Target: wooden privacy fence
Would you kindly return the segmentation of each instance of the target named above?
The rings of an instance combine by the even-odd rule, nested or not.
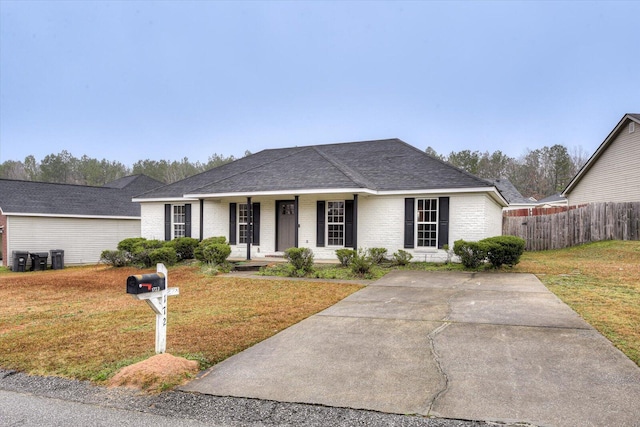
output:
[[[534,251],[565,248],[585,243],[606,240],[640,240],[640,202],[616,203],[594,203],[582,206],[565,208],[565,212],[537,215],[519,216],[510,216],[508,210],[503,217],[503,235],[511,235],[518,236],[526,240],[526,250]]]

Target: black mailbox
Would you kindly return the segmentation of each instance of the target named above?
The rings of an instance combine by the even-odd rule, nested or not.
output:
[[[127,294],[140,294],[165,290],[166,283],[164,273],[154,273],[152,274],[135,275],[127,277]]]

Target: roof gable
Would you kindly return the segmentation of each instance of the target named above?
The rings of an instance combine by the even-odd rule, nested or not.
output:
[[[632,121],[640,125],[640,114],[627,113],[622,118],[585,164],[577,173],[565,188],[561,194],[562,197],[566,197],[575,187],[602,155],[609,147],[620,133],[624,130],[627,124]]]

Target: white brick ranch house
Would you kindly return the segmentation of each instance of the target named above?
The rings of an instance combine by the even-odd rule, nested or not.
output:
[[[183,235],[201,239],[214,236],[225,236],[231,244],[233,257],[259,258],[279,254],[291,247],[309,247],[317,259],[336,259],[335,250],[341,248],[360,248],[383,247],[391,254],[400,249],[410,252],[416,260],[441,260],[447,257],[442,245],[451,245],[456,239],[476,240],[501,234],[502,208],[508,204],[493,184],[460,170],[397,139],[380,140],[265,150],[172,184],[152,190],[132,199],[141,204],[141,237],[169,240]]]

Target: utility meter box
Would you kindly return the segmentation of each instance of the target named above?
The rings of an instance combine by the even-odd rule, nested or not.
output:
[[[165,276],[163,273],[154,273],[150,274],[146,274],[129,276],[127,279],[127,294],[141,294],[166,290],[165,289],[166,285]]]

